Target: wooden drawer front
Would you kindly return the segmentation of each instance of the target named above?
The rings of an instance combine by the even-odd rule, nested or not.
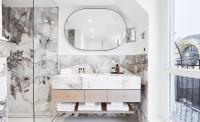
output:
[[[141,100],[141,91],[139,90],[108,90],[108,102],[140,102]]]
[[[85,102],[107,102],[107,90],[85,90]]]
[[[52,100],[55,102],[84,102],[84,91],[82,90],[52,90]]]

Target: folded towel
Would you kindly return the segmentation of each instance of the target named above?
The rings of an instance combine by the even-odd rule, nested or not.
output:
[[[127,103],[119,104],[111,104],[113,103],[107,105],[107,110],[110,111],[129,111],[129,107]]]
[[[60,108],[58,109],[57,107],[57,111],[59,111],[63,112],[64,111],[69,112],[73,112],[74,110],[74,108],[70,108],[64,109],[65,108]]]
[[[66,103],[62,102],[64,103],[58,103],[57,106],[57,111],[74,111],[75,107],[75,103]]]
[[[99,102],[99,104],[97,103],[82,103],[80,104],[79,105],[78,110],[81,111],[101,111],[101,106]]]
[[[97,104],[93,103],[85,103],[86,106],[95,106]]]
[[[70,103],[60,102],[62,103],[58,103],[57,106],[58,107],[65,107],[74,106],[76,104],[74,103]]]
[[[116,106],[121,106],[125,104],[122,102],[112,102],[111,105]]]

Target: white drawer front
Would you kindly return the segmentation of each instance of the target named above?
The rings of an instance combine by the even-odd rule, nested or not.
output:
[[[107,90],[85,90],[85,102],[107,102]]]
[[[141,102],[141,91],[139,90],[108,90],[108,102]]]
[[[52,90],[52,98],[54,102],[84,102],[84,91],[82,90]]]

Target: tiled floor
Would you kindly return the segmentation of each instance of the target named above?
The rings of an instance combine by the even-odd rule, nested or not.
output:
[[[120,117],[68,117],[64,119],[61,119],[61,118],[56,121],[57,122],[136,122],[138,121],[134,121],[132,118]],[[29,118],[9,118],[9,122],[33,122],[33,119]],[[36,122],[51,122],[50,118],[36,118]]]

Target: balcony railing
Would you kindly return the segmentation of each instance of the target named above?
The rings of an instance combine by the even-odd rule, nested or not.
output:
[[[199,62],[196,64],[190,64],[182,63],[181,60],[179,60],[179,59],[175,61],[178,63],[174,64],[179,68],[180,67],[189,69],[188,68],[192,69],[191,68],[195,69],[196,68],[200,69],[200,59],[199,59],[195,62]]]
[[[181,76],[175,76],[175,82],[176,94],[176,98],[175,98],[177,102],[180,102],[186,105],[196,111],[200,112],[200,79],[187,77]],[[196,69],[198,67],[200,70],[200,60],[198,60],[198,64],[192,65],[187,64],[183,64],[179,63],[175,65],[177,65],[177,67],[188,68],[192,69],[190,68]]]

